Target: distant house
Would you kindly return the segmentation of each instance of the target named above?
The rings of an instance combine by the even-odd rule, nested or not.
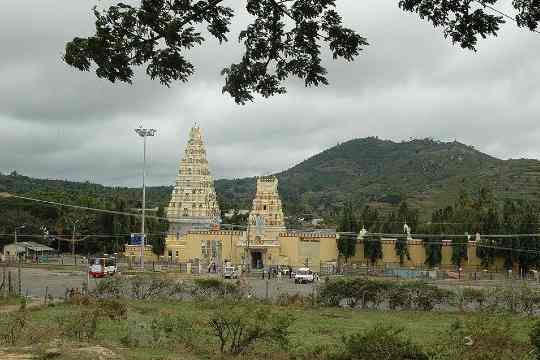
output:
[[[224,214],[224,216],[226,219],[230,219],[235,215],[236,211],[238,215],[244,216],[249,214],[249,210],[242,209],[238,210],[233,209],[229,210]]]
[[[49,254],[55,251],[54,249],[48,246],[44,245],[35,242],[27,241],[9,244],[4,246],[3,253],[4,257],[13,257],[17,255],[27,257],[32,257],[36,255],[40,256]]]

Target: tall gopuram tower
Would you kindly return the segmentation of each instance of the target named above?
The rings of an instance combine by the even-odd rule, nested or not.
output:
[[[282,207],[282,203],[278,191],[278,179],[274,176],[263,176],[257,178],[257,188],[255,197],[253,201],[252,209],[249,216],[248,226],[249,240],[252,241],[256,240],[261,241],[277,241],[279,233],[286,231]]]
[[[167,217],[170,225],[169,229],[169,233],[178,237],[193,229],[198,230],[206,230],[211,228],[213,224],[218,224],[220,219],[220,212],[214,187],[214,182],[209,170],[205,147],[203,142],[201,129],[196,126],[191,128],[183,159],[180,162],[180,167],[167,211]]]

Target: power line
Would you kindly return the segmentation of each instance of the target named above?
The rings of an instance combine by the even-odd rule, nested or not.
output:
[[[515,23],[519,27],[517,20],[515,18],[500,10],[491,5],[482,3],[480,0],[473,0],[482,6],[510,20]],[[540,34],[540,31],[539,31],[535,29],[529,29],[532,31]]]
[[[142,216],[139,214],[128,212],[112,210],[95,208],[84,206],[68,204],[52,201],[39,199],[23,196],[5,193],[1,193],[0,197],[7,198],[16,198],[34,202],[42,203],[51,206],[55,206],[66,207],[83,210],[90,211],[105,213],[115,215],[121,215],[135,217],[139,218]],[[146,215],[145,217],[160,220],[170,220],[166,218],[150,215]]]

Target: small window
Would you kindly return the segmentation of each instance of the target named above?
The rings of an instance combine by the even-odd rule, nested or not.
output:
[[[265,204],[263,207],[263,210],[267,210],[267,206]]]
[[[179,257],[179,251],[176,251],[176,257]]]

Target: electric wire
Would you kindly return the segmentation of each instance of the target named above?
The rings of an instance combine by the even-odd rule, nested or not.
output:
[[[491,5],[483,3],[479,0],[474,0],[475,2],[488,9],[510,20],[515,23],[519,27],[517,28],[521,28],[518,24],[516,18],[513,17],[502,11]],[[531,31],[540,34],[540,31],[535,29],[528,29]]]

